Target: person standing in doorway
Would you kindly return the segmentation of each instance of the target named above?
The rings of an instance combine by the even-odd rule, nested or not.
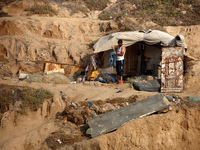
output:
[[[123,83],[123,71],[124,57],[126,50],[127,49],[123,46],[123,42],[120,38],[118,41],[118,45],[116,46],[114,46],[114,47],[116,51],[116,62],[117,78],[117,84],[122,83]]]

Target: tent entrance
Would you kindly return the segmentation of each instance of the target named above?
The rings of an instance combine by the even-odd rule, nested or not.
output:
[[[154,46],[145,45],[140,43],[138,43],[127,47],[127,49],[125,59],[126,65],[125,63],[124,69],[124,73],[126,74],[141,75],[145,75],[158,76],[160,71],[161,55],[161,47],[159,46],[154,45]]]
[[[137,43],[130,46],[126,47],[126,51],[124,63],[124,75],[145,75],[158,76],[159,74],[161,58],[161,51],[162,51],[160,46],[149,46],[142,43]],[[109,51],[102,52],[98,54],[99,58],[100,66],[104,72],[111,73],[116,73],[116,71],[110,64],[109,60],[112,50],[107,50]]]

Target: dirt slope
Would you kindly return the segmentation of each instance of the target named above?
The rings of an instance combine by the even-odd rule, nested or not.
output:
[[[154,92],[147,92],[137,91],[126,86],[122,86],[123,91],[121,93],[117,93],[119,86],[108,87],[104,86],[96,87],[89,84],[51,85],[44,83],[28,83],[24,81],[11,81],[7,84],[12,85],[25,86],[39,88],[44,88],[55,92],[54,100],[54,104],[51,109],[52,113],[47,117],[41,113],[41,109],[34,113],[30,113],[29,116],[17,116],[16,125],[14,121],[16,117],[14,112],[10,111],[7,116],[7,120],[5,120],[3,129],[1,125],[0,131],[3,138],[0,139],[1,148],[6,150],[25,149],[53,149],[48,146],[55,145],[54,149],[103,149],[101,150],[108,149],[108,150],[115,149],[164,149],[168,148],[173,149],[198,149],[200,144],[199,140],[200,136],[199,123],[199,111],[200,107],[199,103],[182,101],[177,107],[172,101],[172,111],[161,114],[155,114],[129,122],[114,132],[91,139],[90,140],[85,136],[79,140],[75,140],[69,144],[63,144],[59,145],[57,140],[59,139],[63,142],[69,143],[63,139],[62,135],[69,135],[73,140],[73,136],[82,137],[82,125],[76,125],[65,120],[68,118],[56,117],[56,112],[62,112],[64,106],[72,101],[78,103],[96,100],[104,100],[108,98],[113,98],[122,97],[127,98],[133,95],[137,96],[136,100],[138,101],[158,93]],[[61,99],[60,90],[65,94],[65,99]],[[0,83],[6,84],[7,80],[1,80]]]
[[[200,42],[199,37],[200,39],[200,34],[199,29],[200,31],[200,27],[199,25],[196,25],[192,26],[185,26],[171,27],[173,26],[169,27],[165,27],[166,31],[170,34],[174,36],[176,36],[177,33],[181,33],[180,34],[184,35],[186,41],[188,46],[188,52],[187,54],[198,59],[200,59],[200,55],[199,53],[200,47],[199,49]]]
[[[112,133],[98,137],[86,142],[82,142],[78,144],[71,146],[67,146],[61,149],[73,150],[78,149],[82,150],[86,149],[91,150],[95,149],[106,150],[111,150],[126,149],[130,150],[135,149],[139,149],[143,150],[148,149],[152,150],[159,149],[171,149],[173,150],[180,149],[184,150],[189,149],[198,150],[200,142],[199,139],[200,135],[199,128],[199,119],[198,117],[199,111],[191,109],[187,110],[182,109],[177,114],[175,111],[169,112],[166,114],[153,115],[133,121],[129,122],[125,125],[121,127],[116,131]]]
[[[0,133],[1,131],[0,140],[0,147],[3,149],[7,149],[12,150],[20,148],[21,149],[26,149],[25,147],[29,142],[31,146],[32,144],[32,149],[40,148],[47,138],[54,132],[60,131],[61,129],[69,133],[73,133],[74,128],[79,128],[81,127],[74,124],[68,124],[71,122],[63,122],[66,120],[55,120],[57,112],[62,112],[67,104],[71,102],[77,103],[82,101],[87,103],[87,101],[104,100],[111,98],[115,98],[120,97],[127,98],[133,95],[137,95],[137,100],[140,100],[156,94],[158,92],[151,92],[153,93],[137,91],[132,89],[128,83],[123,86],[119,86],[115,85],[110,87],[100,86],[96,87],[90,84],[84,83],[86,84],[68,84],[70,85],[63,84],[59,84],[55,85],[43,83],[33,83],[35,82],[30,83],[23,81],[16,81],[0,80],[0,84],[14,85],[21,86],[26,86],[38,89],[43,88],[55,93],[51,104],[51,100],[46,101],[43,105],[41,109],[36,112],[29,112],[29,116],[22,116],[17,113],[13,111],[9,111],[2,116],[5,116],[1,120]],[[61,90],[64,95],[64,100],[60,94]],[[124,92],[118,93],[119,88]],[[59,123],[61,123],[61,127]],[[46,108],[51,107],[48,109]]]
[[[129,85],[121,86],[97,86],[92,83],[62,85],[58,85],[43,83],[31,83],[23,81],[17,81],[14,76],[18,75],[19,70],[29,73],[34,73],[43,72],[44,61],[49,61],[65,63],[86,65],[88,62],[88,56],[94,52],[89,46],[91,42],[110,32],[119,31],[121,27],[131,26],[131,28],[136,30],[143,29],[162,29],[174,36],[180,33],[185,36],[188,47],[187,55],[194,57],[194,61],[186,70],[184,82],[184,93],[178,93],[182,96],[200,96],[200,84],[198,83],[200,76],[200,56],[199,52],[200,42],[200,26],[160,27],[154,23],[143,20],[138,20],[127,16],[123,16],[118,20],[102,21],[97,19],[100,11],[94,11],[83,13],[81,12],[73,14],[71,9],[60,7],[59,4],[51,3],[54,8],[59,9],[58,16],[49,17],[48,15],[40,15],[26,16],[27,12],[23,10],[30,8],[34,3],[45,4],[45,1],[21,0],[23,1],[16,1],[8,5],[3,6],[2,10],[14,17],[4,17],[0,18],[0,83],[9,85],[28,86],[35,88],[45,88],[55,93],[51,110],[48,117],[42,114],[42,108],[36,112],[28,114],[31,116],[18,116],[18,124],[15,124],[16,115],[13,111],[9,111],[4,123],[7,127],[0,127],[0,148],[4,150],[11,150],[20,149],[24,150],[33,149],[41,149],[46,150],[51,148],[47,145],[46,141],[53,133],[62,131],[71,136],[75,134],[81,135],[81,127],[69,122],[64,119],[56,119],[56,112],[62,112],[67,102],[74,102],[98,100],[105,100],[108,98],[122,97],[127,98],[133,95],[138,95],[137,101],[148,97],[157,94],[156,92],[151,93],[137,91],[129,87]],[[196,150],[200,148],[199,107],[196,103],[183,104],[178,113],[176,112],[177,107],[172,102],[173,110],[165,114],[156,114],[130,122],[121,127],[116,131],[90,140],[84,139],[73,143],[60,146],[56,140],[51,143],[59,145],[57,149],[67,149],[71,150],[80,149],[101,149],[101,150],[124,149],[192,149]],[[60,96],[60,91],[65,93],[65,100]],[[9,80],[2,80],[2,77],[8,77],[14,77]],[[122,89],[122,93],[117,93],[118,89]],[[42,105],[47,108],[47,103]],[[71,2],[67,2],[67,5],[71,4]],[[113,0],[113,3],[117,2]]]

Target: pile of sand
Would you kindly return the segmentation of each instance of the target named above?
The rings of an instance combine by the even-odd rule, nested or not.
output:
[[[17,35],[22,34],[22,30],[18,28],[17,27],[15,23],[9,20],[3,20],[0,25],[0,36],[11,35]]]

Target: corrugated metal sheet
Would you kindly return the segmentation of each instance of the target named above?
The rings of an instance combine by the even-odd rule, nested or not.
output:
[[[78,75],[83,71],[85,71],[86,66],[77,65],[67,64],[61,63],[49,62],[45,62],[45,66],[44,73],[47,73],[47,71],[57,70],[63,68],[64,68],[65,74],[65,75],[70,76],[74,75],[74,74]]]
[[[162,53],[161,72],[161,92],[164,93],[177,92],[181,92],[183,89],[183,70],[184,72],[183,61],[184,58],[183,53],[183,48],[179,47],[163,47],[162,49]]]

